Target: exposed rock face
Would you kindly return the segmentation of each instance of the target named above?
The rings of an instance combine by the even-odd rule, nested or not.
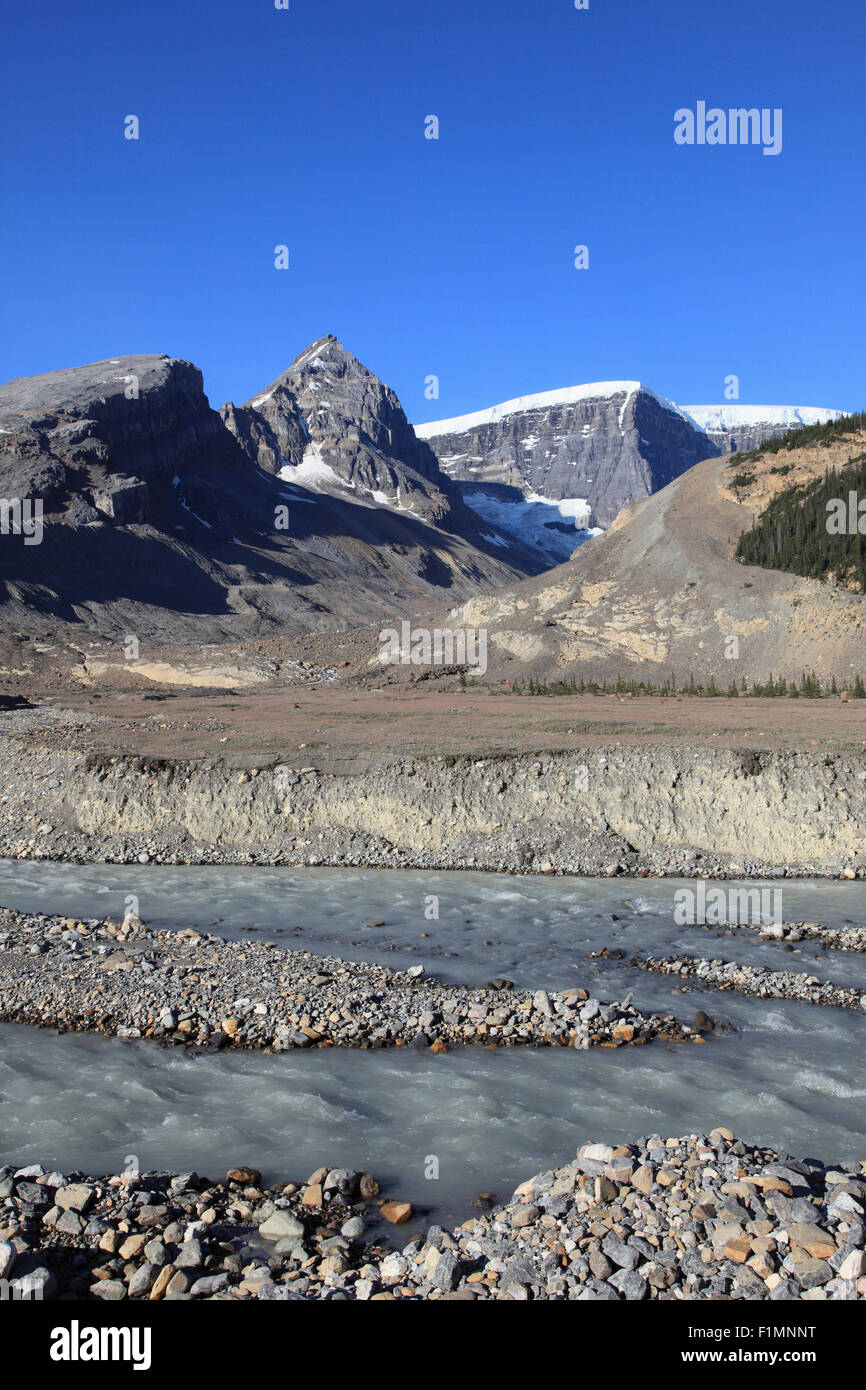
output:
[[[157,509],[170,493],[172,478],[208,460],[210,471],[241,464],[242,455],[207,402],[199,370],[191,364],[159,354],[125,357],[11,381],[0,387],[3,485],[8,494],[42,497],[47,511],[61,514],[85,498],[105,515],[124,520],[141,517],[149,506]]]
[[[840,418],[844,412],[833,409],[787,406],[741,405],[737,403],[727,403],[722,405],[683,406],[683,410],[690,415],[721,452],[752,451],[769,439],[778,438],[792,430]]]
[[[146,514],[148,498],[148,485],[139,480],[111,474],[103,487],[94,490],[94,500],[96,508],[107,516],[122,522],[140,522],[146,520]]]
[[[329,338],[301,356],[271,390],[267,415],[252,405],[219,413],[210,408],[197,367],[162,355],[130,356],[13,381],[0,388],[0,492],[5,499],[34,500],[42,506],[45,527],[36,544],[19,534],[2,535],[0,574],[6,621],[24,622],[33,609],[107,635],[130,633],[163,641],[210,640],[250,636],[277,624],[284,631],[310,630],[413,611],[443,591],[464,595],[540,568],[537,558],[522,564],[518,547],[484,540],[478,516],[467,509],[426,445],[418,444],[394,395]]]
[[[240,408],[228,403],[221,415],[251,459],[267,472],[281,473],[286,480],[344,494],[350,490],[388,506],[403,510],[450,530],[477,530],[477,518],[466,510],[459,492],[441,471],[433,449],[417,438],[394,392],[369,371],[330,334],[301,353],[284,373]]]
[[[433,446],[444,472],[459,482],[508,484],[552,500],[584,498],[589,505],[589,524],[608,526],[622,507],[659,489],[700,460],[717,455],[720,450],[699,427],[671,403],[635,381],[592,384],[518,399],[473,415],[417,426],[415,432]]]

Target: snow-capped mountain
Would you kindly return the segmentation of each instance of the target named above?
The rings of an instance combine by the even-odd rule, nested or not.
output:
[[[507,528],[558,559],[566,558],[596,527],[608,527],[622,507],[656,491],[701,460],[741,449],[747,450],[797,427],[839,417],[843,412],[823,408],[726,404],[681,407],[637,380],[588,383],[516,398],[477,412],[415,426],[416,435],[431,445],[444,473],[460,485],[467,503],[500,529]]]
[[[681,407],[723,452],[747,451],[758,447],[769,438],[779,437],[791,430],[840,418],[844,412],[828,408],[766,405],[742,405],[733,401],[720,405],[691,405]]]
[[[591,383],[514,399],[476,413],[416,426],[416,434],[432,446],[446,475],[464,484],[503,484],[548,501],[585,502],[589,510],[588,524],[608,526],[622,507],[661,488],[693,464],[720,451],[699,426],[673,403],[636,380]],[[466,493],[467,502],[475,506],[472,494]]]

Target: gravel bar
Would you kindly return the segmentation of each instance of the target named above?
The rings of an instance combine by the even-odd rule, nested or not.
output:
[[[797,943],[807,940],[817,941],[830,948],[848,952],[866,952],[866,927],[852,924],[834,928],[815,922],[737,922],[723,921],[718,923],[706,921],[691,924],[707,930],[723,930],[727,932],[750,931],[757,933],[763,940],[784,943]]]
[[[633,957],[631,963],[646,971],[694,979],[711,988],[719,990],[732,990],[744,995],[761,998],[777,998],[866,1012],[866,995],[857,989],[820,981],[817,976],[800,972],[772,970],[767,967],[747,965],[716,959],[698,958],[685,955],[670,957]]]
[[[286,949],[267,941],[234,942],[191,929],[152,931],[135,916],[118,922],[34,915],[0,908],[0,1020],[129,1038],[158,1038],[171,1043],[284,1051],[293,1048],[344,1046],[367,1048],[406,1046],[439,1052],[460,1044],[610,1047],[645,1044],[654,1039],[701,1042],[700,1032],[667,1014],[643,1015],[628,1002],[601,1002],[577,987],[558,992],[520,990],[499,977],[484,987],[455,987],[424,976],[421,965],[400,972],[371,963],[357,963]]]

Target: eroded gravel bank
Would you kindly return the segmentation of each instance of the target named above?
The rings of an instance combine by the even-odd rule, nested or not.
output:
[[[826,875],[866,878],[866,758],[857,754],[743,751],[682,746],[613,745],[537,755],[392,759],[359,773],[342,774],[270,758],[242,765],[214,758],[194,760],[111,756],[62,748],[62,721],[49,746],[41,729],[10,735],[8,725],[0,745],[4,776],[0,808],[0,854],[10,857],[122,862],[329,865],[489,870],[602,875],[623,873],[724,877]]]
[[[122,1037],[156,1037],[172,1043],[255,1048],[410,1046],[438,1051],[461,1044],[609,1047],[645,1044],[656,1038],[701,1041],[700,1033],[668,1014],[643,1015],[628,1002],[601,1002],[579,987],[557,992],[519,990],[499,978],[482,988],[454,987],[423,976],[420,965],[406,972],[285,949],[269,941],[232,942],[188,928],[178,931],[151,931],[135,917],[121,923],[35,916],[0,908],[0,1021],[96,1032]]]
[[[859,1300],[866,1297],[866,1174],[739,1143],[730,1131],[719,1127],[708,1135],[644,1139],[628,1145],[583,1144],[574,1161],[521,1183],[510,1201],[448,1231],[433,1225],[397,1250],[369,1228],[388,1222],[395,1235],[412,1210],[409,1202],[383,1199],[373,1175],[321,1167],[305,1182],[262,1188],[255,1169],[231,1169],[224,1181],[162,1173],[126,1174],[103,1178],[44,1171],[40,1165],[0,1168],[0,1277],[9,1280],[12,1297],[124,1300],[477,1300],[657,1300],[686,1299]]]

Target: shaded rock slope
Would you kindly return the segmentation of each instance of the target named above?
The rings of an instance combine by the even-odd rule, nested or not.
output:
[[[0,541],[0,612],[5,621],[26,625],[32,613],[108,635],[129,633],[165,641],[218,640],[280,629],[284,633],[326,628],[405,612],[446,593],[462,596],[539,569],[537,558],[484,537],[478,517],[466,508],[427,447],[416,440],[394,395],[330,338],[299,358],[272,390],[261,415],[255,406],[215,412],[207,401],[200,372],[192,364],[162,355],[129,356],[9,382],[0,388],[0,490],[4,498],[42,504],[45,526],[38,543],[7,525]],[[332,405],[315,405],[327,374]]]

